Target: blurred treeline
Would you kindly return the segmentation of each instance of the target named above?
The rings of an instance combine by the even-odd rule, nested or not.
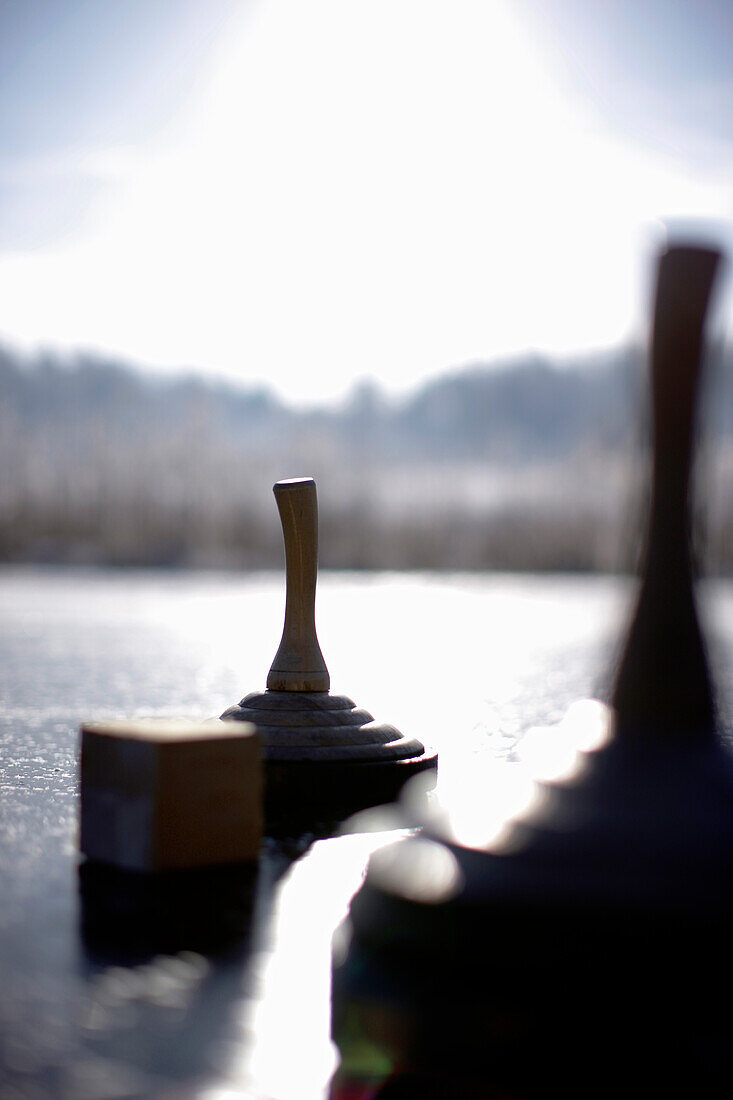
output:
[[[629,568],[637,551],[646,480],[644,389],[639,353],[626,349],[559,365],[534,356],[497,364],[476,364],[434,380],[401,402],[389,401],[372,385],[362,382],[341,407],[291,409],[264,389],[248,390],[194,376],[160,378],[87,355],[65,359],[44,353],[28,361],[0,348],[0,560],[15,561],[158,566],[269,567],[282,562],[281,535],[270,486],[278,478],[311,474],[319,480],[320,556],[323,567],[555,570],[609,570]],[[733,390],[729,372],[718,365],[714,397],[706,402],[704,545],[708,565],[715,571],[733,570]]]

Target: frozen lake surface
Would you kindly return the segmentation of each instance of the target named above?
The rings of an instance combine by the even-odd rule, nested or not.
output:
[[[295,1012],[292,987],[257,1001],[242,975],[258,972],[260,984],[276,988],[278,966],[286,968],[287,951],[261,953],[189,981],[191,1000],[172,1005],[143,991],[166,977],[149,970],[135,979],[144,993],[110,996],[105,984],[116,967],[89,956],[80,940],[76,872],[78,725],[91,717],[151,715],[214,716],[251,690],[262,690],[279,641],[284,607],[284,582],[280,575],[5,568],[0,573],[0,869],[3,903],[0,913],[0,1071],[5,1090],[28,1084],[28,1095],[90,1096],[190,1095],[164,1091],[175,1082],[216,1082],[250,1091],[209,1095],[320,1097],[330,1067],[327,1045],[329,923],[337,920],[361,876],[368,848],[354,860],[360,837],[320,842],[292,870],[286,883],[304,936],[315,883],[341,882],[329,903],[327,889],[312,916],[315,974],[299,983],[311,998]],[[633,581],[601,576],[325,574],[319,579],[317,628],[335,692],[347,694],[377,717],[439,748],[442,769],[460,775],[477,753],[507,754],[529,727],[557,722],[574,700],[604,693],[633,595]],[[733,583],[712,581],[702,591],[725,728],[733,711]],[[203,1015],[220,1023],[221,1037],[193,1043],[181,1063],[182,1038]],[[300,1034],[311,1054],[293,1055],[298,1080],[283,1083],[282,1045]],[[99,1091],[113,1071],[123,1091]],[[335,868],[350,843],[349,872]],[[318,1008],[311,997],[318,980],[323,988]],[[303,1031],[304,1013],[316,1032]]]

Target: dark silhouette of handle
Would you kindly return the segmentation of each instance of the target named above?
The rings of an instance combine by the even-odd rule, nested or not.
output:
[[[650,361],[654,447],[651,502],[641,587],[634,617],[612,695],[618,734],[636,737],[678,736],[697,739],[711,734],[715,724],[714,697],[694,599],[689,496],[697,397],[703,351],[704,325],[720,255],[717,251],[690,247],[671,247],[661,255],[658,266]]]
[[[315,624],[315,599],[318,557],[318,519],[316,487],[313,478],[298,478],[277,482],[273,488],[282,524],[286,559],[286,607],[282,639],[267,678],[267,690],[288,691],[329,691],[330,677],[318,643]]]

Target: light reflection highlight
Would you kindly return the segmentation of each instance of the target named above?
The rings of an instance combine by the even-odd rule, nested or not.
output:
[[[256,1000],[243,1000],[236,1026],[231,1062],[222,1069],[227,1081],[202,1093],[202,1100],[228,1100],[229,1096],[275,1097],[279,1100],[321,1100],[338,1063],[338,1054],[330,1039],[330,983],[332,934],[346,917],[349,903],[363,881],[370,855],[382,846],[405,835],[405,831],[347,835],[317,842],[290,870],[280,886],[268,947],[251,958],[249,979],[259,991]]]
[[[539,796],[539,789],[534,781],[518,763],[501,760],[488,760],[477,757],[462,778],[452,775],[439,780],[434,797],[425,814],[427,830],[462,846],[476,848],[488,846],[508,823],[533,808]],[[416,797],[416,787],[406,795],[411,799]]]
[[[391,889],[410,900],[425,904],[439,904],[448,901],[458,893],[463,884],[463,875],[457,860],[451,851],[442,844],[424,837],[419,837],[410,841],[408,845],[399,842],[377,851],[372,857],[370,865],[374,870],[382,886]]]
[[[611,713],[608,707],[596,700],[587,699],[572,703],[563,719],[557,725],[546,727],[534,727],[528,730],[517,746],[516,755],[520,763],[532,778],[540,782],[567,781],[577,777],[585,766],[587,753],[596,751],[608,743],[611,735]]]
[[[547,795],[544,785],[575,780],[584,772],[590,754],[604,747],[612,736],[611,709],[597,700],[583,699],[572,704],[560,722],[554,725],[530,728],[519,741],[512,760],[494,759],[478,755],[461,772],[448,769],[444,775],[439,769],[438,782],[435,792],[425,791],[425,778],[417,776],[404,790],[403,803],[408,821],[423,820],[428,832],[462,846],[506,851],[515,821],[540,811]]]

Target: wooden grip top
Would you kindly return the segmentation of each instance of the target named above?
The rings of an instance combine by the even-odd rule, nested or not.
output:
[[[282,639],[267,679],[267,689],[275,691],[329,691],[330,677],[318,643],[315,625],[315,598],[318,556],[318,516],[316,486],[312,478],[304,477],[278,481],[273,488],[282,524],[286,562],[286,607]]]
[[[625,736],[707,738],[715,726],[715,709],[710,677],[695,605],[691,551],[689,490],[695,430],[695,415],[704,348],[704,326],[720,256],[715,250],[691,247],[671,247],[659,257],[649,360],[654,440],[652,489],[643,574],[638,603],[612,694],[618,731]]]

